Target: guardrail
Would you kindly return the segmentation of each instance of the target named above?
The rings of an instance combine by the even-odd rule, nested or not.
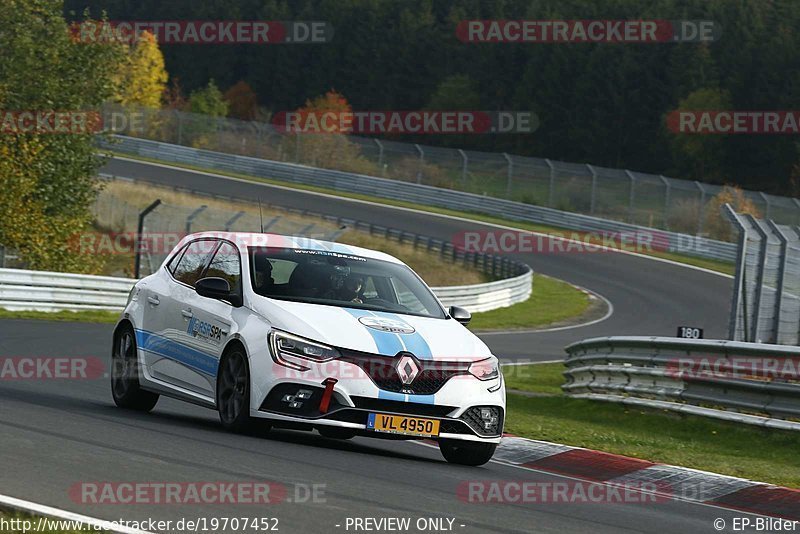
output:
[[[513,220],[524,221],[584,232],[598,232],[606,234],[652,235],[657,237],[656,242],[666,250],[702,258],[733,262],[736,258],[736,244],[650,228],[498,198],[425,185],[363,175],[193,148],[125,136],[113,136],[118,142],[110,143],[98,137],[98,143],[103,148],[162,161],[183,164],[320,187],[464,211],[471,211]]]
[[[124,278],[14,269],[0,269],[0,307],[12,311],[22,311],[29,310],[50,312],[67,310],[72,311],[102,310],[109,311],[119,311],[124,308],[129,293],[136,280]]]
[[[124,278],[12,269],[0,269],[0,308],[15,311],[85,311],[90,310],[121,311],[125,306],[129,292],[136,280]],[[529,267],[519,264],[521,273],[509,279],[481,284],[462,286],[431,288],[445,306],[461,306],[472,312],[486,311],[511,305],[529,299],[532,289],[532,272]],[[487,268],[491,268],[491,263],[487,263]]]
[[[800,360],[795,347],[714,340],[692,340],[658,337],[605,337],[586,340],[568,345],[565,375],[567,383],[561,387],[571,397],[614,402],[689,413],[773,428],[800,430]]]

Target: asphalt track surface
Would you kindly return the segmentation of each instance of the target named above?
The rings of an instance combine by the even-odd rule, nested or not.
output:
[[[276,517],[283,533],[346,532],[346,518],[367,517],[454,518],[455,532],[555,532],[562,533],[651,532],[714,532],[713,519],[724,518],[729,526],[738,513],[681,501],[629,502],[612,504],[538,503],[475,504],[460,500],[458,490],[467,481],[565,482],[560,476],[492,462],[479,469],[445,464],[436,448],[417,443],[365,439],[337,442],[308,432],[274,431],[264,435],[236,436],[221,430],[215,412],[164,398],[148,416],[114,408],[107,377],[90,380],[25,380],[0,382],[0,453],[0,493],[108,520],[183,519],[220,517]],[[671,335],[678,323],[704,327],[707,337],[723,336],[730,281],[725,278],[632,256],[599,253],[572,255],[519,255],[537,271],[556,276],[598,292],[613,303],[615,312],[609,319],[591,326],[547,333],[485,337],[494,351],[504,359],[559,358],[565,343],[587,337],[615,334]],[[81,482],[151,482],[266,481],[286,485],[291,501],[295,501],[295,484],[324,484],[324,498],[314,502],[286,502],[269,506],[213,505],[87,504],[70,496],[70,488]],[[105,171],[132,178],[139,177],[244,198],[269,197],[269,201],[367,220],[445,239],[464,229],[483,229],[483,225],[294,192],[135,163],[115,161]],[[0,357],[101,357],[108,361],[111,325],[9,320],[0,322]]]

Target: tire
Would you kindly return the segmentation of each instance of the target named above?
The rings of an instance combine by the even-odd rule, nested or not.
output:
[[[441,453],[448,462],[462,465],[475,466],[483,465],[491,459],[496,449],[497,444],[445,439],[440,439],[439,444]]]
[[[220,421],[225,429],[237,433],[247,432],[253,428],[252,420],[249,415],[251,386],[248,361],[245,354],[241,348],[235,348],[223,355],[218,374],[216,399]]]
[[[111,387],[113,400],[118,407],[144,412],[149,412],[154,408],[159,399],[159,395],[142,389],[139,380],[139,366],[135,336],[130,326],[122,326],[114,336],[114,344],[112,348],[111,373]]]
[[[322,436],[331,439],[349,440],[357,435],[357,430],[348,428],[344,428],[327,426],[320,426],[316,428]]]

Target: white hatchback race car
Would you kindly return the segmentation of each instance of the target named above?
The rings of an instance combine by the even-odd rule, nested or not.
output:
[[[259,419],[274,427],[319,431],[324,437],[346,439],[357,435],[399,439],[435,439],[448,462],[479,466],[490,460],[502,435],[505,412],[505,388],[498,362],[484,343],[465,327],[470,313],[455,306],[446,311],[428,287],[410,268],[391,255],[343,244],[263,233],[205,233],[186,235],[156,272],[135,284],[114,334],[111,377],[113,398],[119,407],[147,411],[153,409],[161,394],[218,410],[223,427],[240,432]]]

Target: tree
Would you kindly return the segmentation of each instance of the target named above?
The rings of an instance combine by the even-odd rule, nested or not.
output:
[[[154,108],[160,107],[162,96],[165,92],[168,75],[164,65],[164,59],[154,36],[150,32],[144,31],[130,46],[126,45],[127,51],[125,61],[122,62],[119,74],[119,85],[116,100],[123,105],[133,105]]]
[[[223,117],[227,115],[228,109],[228,104],[212,78],[204,88],[191,93],[189,99],[189,111],[214,117]]]
[[[100,266],[98,257],[82,255],[70,249],[69,244],[74,235],[86,230],[91,219],[90,207],[95,198],[98,187],[97,170],[104,160],[96,155],[94,126],[59,134],[48,133],[38,129],[25,133],[4,133],[0,138],[0,229],[0,244],[18,251],[23,260],[33,268],[66,271],[93,272]],[[122,60],[119,46],[100,43],[79,43],[71,39],[61,12],[61,2],[49,0],[5,0],[0,3],[0,28],[14,29],[0,33],[0,109],[39,112],[63,111],[77,117],[94,117],[100,105],[115,93],[114,77]]]
[[[242,120],[253,120],[256,115],[258,107],[257,96],[249,84],[241,80],[225,92],[224,98],[228,105],[228,116]]]

